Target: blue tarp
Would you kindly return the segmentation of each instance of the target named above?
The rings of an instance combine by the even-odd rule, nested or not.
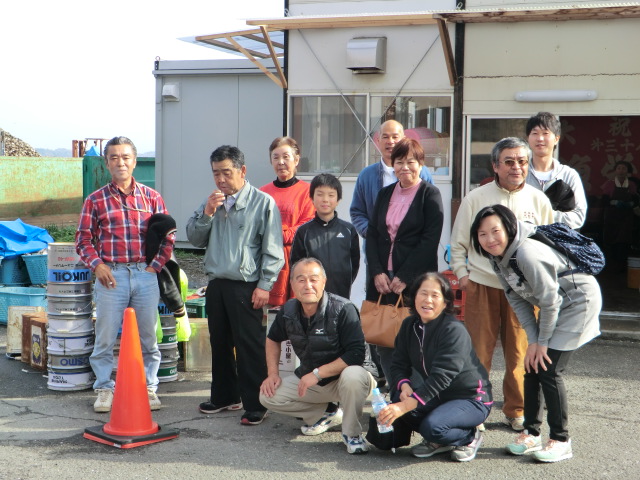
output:
[[[94,144],[87,152],[86,150],[85,156],[101,156],[99,151],[98,150]]]
[[[14,221],[0,221],[0,256],[7,258],[15,257],[27,253],[36,252],[45,248],[54,240],[49,234],[46,229],[24,223],[20,218]]]

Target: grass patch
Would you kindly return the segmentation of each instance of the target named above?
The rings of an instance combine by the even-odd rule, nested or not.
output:
[[[75,240],[76,226],[46,225],[44,227],[53,238],[55,242],[74,242]]]
[[[205,250],[189,249],[175,248],[174,251],[175,256],[178,261],[183,260],[187,260],[200,259],[204,256]]]

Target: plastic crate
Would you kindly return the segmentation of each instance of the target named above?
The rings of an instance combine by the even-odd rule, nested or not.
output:
[[[11,306],[41,306],[46,308],[47,304],[46,297],[46,289],[41,287],[0,287],[0,324],[7,324],[8,314],[8,308]]]
[[[442,274],[449,282],[454,295],[454,300],[453,304],[454,308],[454,314],[459,320],[464,321],[465,317],[466,291],[460,290],[459,281],[456,275],[450,270],[445,271],[441,272]]]
[[[198,298],[194,299],[186,300],[185,304],[186,312],[190,318],[207,318],[206,307],[205,309],[206,299],[204,298]]]
[[[19,256],[9,258],[1,257],[0,255],[0,284],[17,286],[29,284],[29,275],[25,264],[22,258]]]
[[[48,254],[28,254],[22,256],[26,266],[31,283],[35,285],[43,285],[47,283],[47,275],[48,271],[47,266]]]

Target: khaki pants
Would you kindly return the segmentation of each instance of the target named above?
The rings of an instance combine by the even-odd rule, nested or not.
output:
[[[472,340],[475,351],[480,361],[486,369],[490,371],[495,347],[499,336],[503,350],[505,361],[505,373],[503,381],[503,394],[504,398],[503,413],[509,417],[519,417],[524,415],[524,359],[528,344],[526,334],[507,300],[503,290],[479,284],[469,280],[466,292],[465,323]]]
[[[299,379],[293,374],[284,378],[280,386],[273,397],[267,397],[261,394],[260,401],[264,407],[272,411],[295,417],[302,417],[304,423],[310,426],[315,424],[323,415],[329,402],[340,402],[340,406],[343,410],[342,433],[350,437],[359,436],[362,432],[362,426],[360,422],[365,401],[372,391],[376,384],[375,379],[361,366],[349,366],[342,371],[338,379],[324,386],[316,385],[308,389],[304,397],[298,397],[298,387]]]

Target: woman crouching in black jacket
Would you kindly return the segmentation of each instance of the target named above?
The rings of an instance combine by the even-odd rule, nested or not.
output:
[[[423,274],[415,280],[410,290],[412,315],[405,319],[396,338],[391,369],[393,381],[391,398],[394,402],[380,412],[379,421],[388,425],[400,417],[424,437],[423,442],[412,448],[412,455],[421,458],[427,458],[439,453],[450,452],[451,459],[457,461],[471,461],[475,456],[484,438],[476,427],[484,422],[489,415],[492,403],[491,386],[486,369],[479,362],[464,324],[453,315],[453,294],[449,282],[439,273],[432,272]],[[421,378],[419,384],[410,380],[416,370]]]

